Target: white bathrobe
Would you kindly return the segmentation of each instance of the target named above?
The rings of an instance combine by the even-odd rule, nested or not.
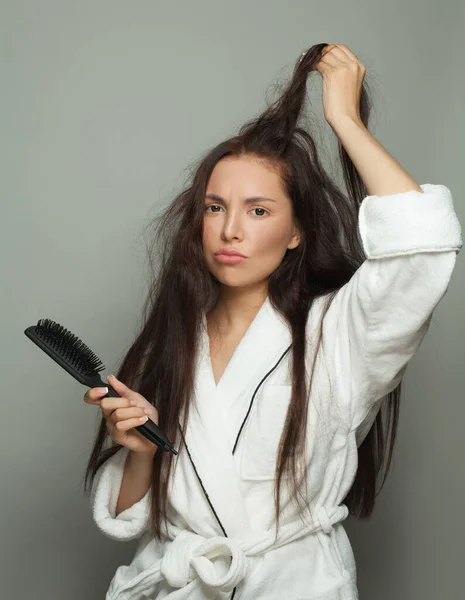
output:
[[[339,290],[323,322],[324,345],[318,356],[309,406],[307,434],[308,512],[305,523],[297,518],[284,486],[281,528],[275,542],[273,493],[276,453],[291,394],[290,359],[291,334],[284,320],[274,311],[267,298],[236,349],[218,385],[214,382],[205,321],[195,383],[196,411],[193,406],[185,437],[187,445],[175,458],[175,468],[169,491],[169,539],[158,541],[147,532],[150,493],[115,518],[115,509],[128,450],[122,449],[99,469],[92,491],[93,516],[98,527],[110,538],[121,541],[141,538],[131,565],[118,567],[105,600],[151,600],[164,597],[172,600],[223,599],[248,600],[349,600],[358,599],[353,551],[342,523],[349,513],[342,501],[352,485],[357,469],[357,448],[369,430],[381,405],[380,400],[397,386],[426,333],[434,309],[445,293],[463,240],[450,190],[444,185],[423,184],[420,191],[365,197],[359,211],[359,227],[366,259],[347,284]],[[313,360],[323,300],[315,301],[307,320],[308,374]]]

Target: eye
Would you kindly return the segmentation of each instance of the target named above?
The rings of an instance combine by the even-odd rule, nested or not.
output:
[[[219,205],[210,204],[205,206],[205,212],[209,212],[208,209],[213,207],[222,209],[223,207]],[[267,214],[269,214],[269,212],[267,210],[260,207],[257,207],[251,210],[256,210],[263,211]],[[255,215],[260,217],[265,215]],[[209,211],[212,212],[219,212],[217,211]]]
[[[222,208],[222,207],[218,205],[214,205],[213,204],[205,206],[205,212],[207,212],[207,209],[213,207],[217,207]],[[212,212],[216,212],[218,211],[214,211]]]
[[[269,214],[267,210],[260,207],[258,207],[251,210],[256,210],[263,211],[268,214]],[[264,216],[262,215],[256,215],[259,216]]]

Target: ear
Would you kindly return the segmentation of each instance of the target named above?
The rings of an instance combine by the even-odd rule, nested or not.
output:
[[[300,243],[300,241],[301,237],[299,228],[296,226],[294,226],[294,233],[287,247],[289,249],[293,249],[297,247]]]

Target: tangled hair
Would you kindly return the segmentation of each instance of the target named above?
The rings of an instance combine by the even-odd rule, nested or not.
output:
[[[297,63],[290,80],[277,100],[269,105],[262,114],[241,127],[238,134],[212,148],[196,165],[191,184],[156,218],[154,242],[159,248],[158,261],[159,271],[150,284],[140,331],[123,360],[116,376],[158,408],[160,427],[177,447],[181,445],[189,413],[189,403],[193,392],[195,367],[203,314],[214,307],[218,298],[219,285],[208,269],[204,259],[202,241],[205,195],[209,178],[216,164],[224,157],[254,156],[277,169],[283,186],[292,202],[293,212],[301,230],[301,243],[286,253],[277,269],[270,275],[268,293],[271,304],[289,323],[292,335],[292,395],[287,419],[280,442],[276,471],[275,500],[276,521],[279,522],[281,482],[284,476],[294,482],[293,495],[299,503],[297,468],[304,449],[307,419],[308,393],[305,374],[306,322],[310,308],[317,297],[327,295],[326,311],[338,289],[345,285],[366,258],[358,233],[358,210],[367,190],[341,143],[338,148],[347,194],[341,192],[322,167],[313,138],[298,123],[306,97],[307,76],[327,45],[323,43],[312,46]],[[390,467],[398,422],[400,383],[382,402],[374,423],[358,449],[358,468],[354,482],[344,501],[352,515],[359,518],[368,518],[372,513],[378,492],[377,483],[384,470],[383,486]],[[153,460],[152,477],[152,500],[150,524],[154,535],[160,538],[162,524],[166,519],[168,485],[173,463],[172,453],[157,452]],[[92,483],[99,467],[122,447],[110,439],[103,416],[85,473],[84,491]],[[365,80],[360,97],[359,115],[367,128],[371,104]],[[111,447],[104,449],[106,440],[111,441]]]

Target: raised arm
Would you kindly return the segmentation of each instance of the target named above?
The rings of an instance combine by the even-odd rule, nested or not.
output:
[[[384,196],[367,196],[362,203],[359,215],[359,228],[367,258],[348,283],[338,291],[325,318],[324,329],[330,345],[339,387],[340,407],[343,418],[351,428],[357,428],[367,416],[370,410],[376,410],[377,401],[395,388],[401,380],[408,362],[417,350],[427,331],[433,311],[446,292],[462,241],[461,230],[454,208],[450,190],[444,185],[422,184],[422,193],[415,190]]]

